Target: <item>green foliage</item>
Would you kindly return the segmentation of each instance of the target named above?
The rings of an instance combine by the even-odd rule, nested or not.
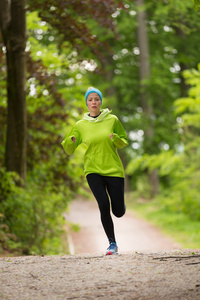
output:
[[[66,210],[69,202],[73,197],[75,193],[83,193],[82,187],[85,183],[83,175],[82,160],[84,149],[80,147],[71,161],[64,151],[61,146],[61,142],[72,126],[82,113],[85,104],[83,94],[89,84],[85,74],[85,68],[81,64],[80,58],[72,45],[67,41],[63,41],[57,30],[48,23],[40,18],[38,12],[27,12],[28,35],[27,50],[27,99],[28,121],[27,146],[27,156],[28,174],[27,185],[25,190],[19,188],[15,183],[14,177],[9,173],[4,173],[1,183],[2,183],[0,211],[2,215],[1,239],[4,247],[9,251],[13,250],[27,254],[56,254],[63,251],[63,245],[60,239],[64,222],[62,215]],[[0,118],[1,129],[0,167],[4,162],[6,116],[6,80],[5,57],[1,51],[0,66],[3,76],[1,77]],[[11,233],[16,239],[11,240]],[[59,43],[62,40],[62,50]]]
[[[175,193],[173,198],[158,197],[152,201],[144,200],[144,198],[138,198],[138,194],[132,193],[126,194],[126,198],[127,208],[131,209],[141,217],[145,218],[151,223],[162,230],[163,233],[167,235],[174,240],[175,243],[179,243],[183,248],[190,248],[194,249],[200,247],[200,223],[196,220],[192,220],[190,216],[179,210],[178,209],[182,202],[178,202]]]
[[[17,248],[17,242],[16,244],[17,239],[15,235],[10,233],[10,230],[7,224],[5,224],[4,219],[4,215],[0,213],[0,254],[2,253],[6,253],[11,251]]]
[[[200,9],[200,0],[193,0],[196,12],[198,9]]]
[[[177,178],[180,175],[181,171],[180,171],[182,163],[183,156],[181,154],[171,150],[172,151],[163,151],[156,155],[151,155],[145,154],[141,156],[138,156],[132,159],[128,164],[125,171],[128,177],[129,175],[131,179],[131,185],[133,190],[137,191],[139,197],[143,197],[147,199],[151,199],[151,187],[148,181],[147,177],[148,173],[156,169],[158,173],[160,184],[160,192],[168,188],[173,184],[174,180],[170,174],[176,174]]]
[[[200,221],[200,178],[199,166],[200,156],[199,145],[200,137],[199,139],[200,127],[200,97],[200,63],[198,66],[198,70],[194,70],[188,71],[184,73],[187,83],[191,85],[189,92],[189,97],[185,99],[178,99],[175,103],[175,111],[179,118],[179,130],[180,130],[185,149],[182,161],[182,174],[179,178],[175,177],[174,179],[176,183],[172,190],[173,194],[175,190],[179,190],[178,197],[181,200],[181,209],[185,214],[189,215],[192,220],[196,220]]]
[[[16,178],[16,174],[9,173],[2,169],[0,171],[1,182],[0,189],[1,199],[0,206],[1,216],[4,217],[4,226],[1,226],[1,235],[3,235],[3,240],[1,237],[1,251],[5,250],[9,250],[25,254],[58,254],[64,250],[61,240],[62,230],[64,223],[63,213],[67,208],[68,203],[71,198],[71,193],[69,189],[65,189],[65,191],[57,190],[52,190],[51,183],[47,184],[41,184],[45,181],[40,181],[40,185],[34,181],[34,177],[31,178],[32,182],[29,181],[25,190],[19,187],[15,184]],[[36,178],[38,180],[42,180],[42,174]],[[4,230],[4,234],[2,234],[2,230]]]
[[[145,7],[147,15],[147,25],[150,53],[149,61],[151,68],[151,79],[145,82],[148,95],[148,100],[152,110],[152,125],[154,132],[154,137],[152,138],[151,145],[145,148],[145,141],[142,142],[137,149],[132,150],[139,155],[144,152],[151,154],[159,153],[162,149],[162,145],[167,145],[170,149],[174,149],[179,142],[179,137],[176,127],[176,119],[173,113],[173,102],[185,92],[183,89],[182,70],[196,67],[199,60],[199,55],[195,50],[195,46],[199,41],[199,22],[198,24],[199,14],[194,11],[192,1],[185,1],[177,0],[175,1],[145,1]],[[150,126],[147,120],[141,109],[141,100],[139,96],[139,51],[136,38],[137,18],[137,10],[134,1],[126,1],[126,11],[119,11],[115,20],[118,25],[118,29],[120,40],[120,44],[113,43],[114,54],[113,59],[114,74],[113,83],[116,88],[118,99],[118,114],[126,117],[127,119],[125,126],[128,133],[132,131],[144,130]],[[129,154],[131,150],[131,144],[138,141],[130,138],[130,145]]]
[[[17,175],[13,173],[6,173],[5,169],[0,169],[0,253],[9,251],[18,247],[19,245],[20,244],[16,243],[17,239],[16,235],[12,234],[9,227],[6,223],[5,215],[3,213],[2,203],[14,193],[16,192],[18,188],[16,187],[15,186],[15,180],[19,179]]]
[[[127,165],[126,173],[133,176],[139,172],[144,172],[147,168],[151,170],[155,168],[158,169],[159,176],[162,184],[162,188],[159,195],[156,197],[155,201],[144,205],[149,212],[147,216],[153,220],[153,217],[170,231],[176,223],[170,224],[170,218],[179,219],[179,229],[188,236],[189,234],[181,222],[185,219],[187,226],[191,229],[191,224],[195,225],[193,235],[197,237],[195,231],[199,232],[200,212],[200,173],[199,169],[200,155],[199,145],[200,141],[199,132],[200,134],[200,103],[199,99],[200,91],[200,64],[197,70],[184,71],[187,84],[190,84],[189,97],[181,98],[175,101],[174,106],[174,111],[176,115],[178,123],[177,128],[180,134],[181,139],[181,143],[177,146],[176,151],[164,151],[157,155],[144,155],[136,158]],[[143,184],[143,192],[142,196],[145,195],[146,184]],[[193,240],[191,246],[195,242]],[[162,220],[163,215],[164,219]]]
[[[81,155],[79,155],[75,161],[69,159],[61,146],[61,142],[69,131],[71,127],[79,117],[85,105],[83,100],[82,91],[86,89],[87,80],[83,76],[84,71],[80,69],[75,56],[73,56],[71,47],[66,43],[64,50],[60,52],[56,44],[51,42],[52,37],[55,32],[48,23],[42,21],[36,12],[28,13],[28,28],[30,32],[29,39],[29,48],[31,52],[29,64],[29,74],[28,87],[29,93],[27,97],[28,120],[28,165],[31,176],[34,176],[38,183],[42,181],[40,177],[42,173],[44,184],[51,184],[53,190],[60,188],[64,191],[64,187],[68,188],[72,191],[77,191],[82,181],[83,175],[80,171],[82,164]]]
[[[146,154],[142,156],[138,156],[129,163],[126,169],[126,171],[127,175],[131,175],[138,171],[139,170],[144,171],[147,169],[151,171],[155,169],[158,169],[160,177],[168,175],[177,170],[179,167],[181,163],[181,156],[174,153],[174,151],[164,151],[156,155],[150,155]]]
[[[65,46],[65,41],[68,41],[78,52],[80,56],[85,47],[87,50],[82,57],[84,58],[86,53],[91,56],[100,58],[102,49],[105,47],[105,43],[101,42],[93,31],[91,31],[91,27],[88,27],[88,23],[91,24],[91,20],[95,28],[100,27],[106,27],[108,31],[113,31],[115,27],[110,14],[114,13],[120,1],[104,0],[96,2],[95,0],[85,1],[80,0],[76,1],[69,1],[55,0],[50,2],[47,0],[39,1],[41,0],[28,0],[29,8],[30,11],[38,11],[43,21],[51,25],[54,30],[54,36],[61,49],[61,47]]]
[[[184,76],[188,85],[192,86],[191,87],[189,91],[189,97],[185,98],[181,98],[175,101],[174,106],[175,104],[175,110],[177,115],[184,114],[181,116],[182,122],[181,120],[180,125],[183,129],[183,127],[192,126],[199,128],[200,126],[199,122],[198,122],[200,115],[200,64],[198,64],[198,70],[192,69],[193,70],[188,70],[184,72]]]
[[[49,40],[53,33],[50,26],[39,18],[37,13],[29,13],[27,17],[29,34],[28,47],[31,53],[27,53],[27,99],[28,121],[27,146],[27,159],[28,171],[26,188],[22,189],[16,185],[18,180],[16,176],[1,169],[0,191],[1,235],[1,251],[8,251],[20,254],[57,254],[65,251],[62,239],[64,221],[63,215],[75,193],[83,193],[84,180],[82,164],[83,148],[79,148],[73,159],[69,159],[61,146],[61,142],[69,131],[71,127],[78,118],[85,106],[82,90],[87,89],[87,78],[83,77],[84,70],[79,69],[79,65],[72,55],[70,46],[60,53],[56,45]],[[5,144],[6,110],[5,99],[1,96],[0,103],[0,122],[1,126],[0,165],[3,165]]]

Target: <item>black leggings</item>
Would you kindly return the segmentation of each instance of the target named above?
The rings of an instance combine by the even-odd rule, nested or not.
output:
[[[101,220],[103,227],[108,238],[109,242],[116,242],[113,223],[110,212],[110,201],[111,201],[111,206],[113,214],[117,217],[122,217],[125,213],[126,209],[124,201],[124,178],[118,177],[102,176],[98,174],[93,173],[86,176],[89,186],[95,197],[97,201],[100,210]],[[109,202],[109,195],[111,197]]]

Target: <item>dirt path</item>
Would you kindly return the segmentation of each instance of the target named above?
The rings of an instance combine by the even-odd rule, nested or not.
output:
[[[104,256],[107,241],[99,220],[98,210],[96,210],[94,202],[87,202],[77,201],[71,207],[71,212],[66,216],[74,222],[81,223],[83,227],[79,233],[72,236],[73,244],[77,252],[89,252],[85,254],[48,256],[36,256],[4,258],[0,258],[0,300],[51,300],[68,299],[93,300],[97,299],[106,300],[200,300],[200,250],[174,250],[175,245],[161,234],[158,230],[148,224],[134,217],[128,213],[123,219],[119,220],[120,224],[115,220],[116,229],[121,250],[118,256]]]
[[[141,300],[190,300],[200,300],[200,251],[196,251],[194,256],[190,250],[185,251],[155,252],[145,252],[124,254],[120,254],[116,256],[108,256],[96,254],[89,255],[63,256],[50,256],[40,257],[36,256],[11,258],[0,258],[0,300],[37,300],[82,299],[119,300],[130,300],[134,299]]]
[[[65,215],[66,219],[73,223],[79,224],[81,228],[79,232],[72,232],[70,240],[70,248],[71,254],[96,253],[104,253],[108,245],[107,239],[103,230],[100,220],[99,211],[95,200],[89,201],[79,200],[72,202],[69,213]],[[113,219],[115,227],[116,236],[120,252],[141,251],[154,251],[176,249],[180,249],[180,246],[165,236],[156,228],[145,221],[138,218],[131,212],[127,212],[123,217],[119,219],[113,216]]]

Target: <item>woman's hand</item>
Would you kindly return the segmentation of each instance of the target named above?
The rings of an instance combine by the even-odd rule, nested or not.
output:
[[[113,134],[111,134],[110,137],[111,141],[113,138]]]
[[[74,136],[70,139],[75,143],[76,143],[76,138]]]

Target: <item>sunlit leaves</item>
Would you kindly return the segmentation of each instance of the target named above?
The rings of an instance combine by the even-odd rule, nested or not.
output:
[[[200,9],[200,0],[193,0],[195,6],[195,10],[196,10]]]
[[[189,92],[189,97],[176,100],[174,104],[176,114],[181,116],[184,121],[184,125],[191,126],[196,126],[200,128],[200,76],[200,63],[198,66],[198,70],[193,69],[185,71],[184,74],[186,81],[191,86]]]
[[[70,1],[72,0],[64,1],[51,1],[29,0],[28,2],[30,10],[38,10],[40,15],[41,19],[51,25],[57,33],[57,39],[61,47],[64,41],[68,41],[80,52],[87,46],[96,56],[100,57],[100,47],[103,47],[103,45],[90,29],[93,27],[88,27],[88,23],[90,24],[91,20],[95,20],[96,24],[95,27],[98,24],[111,30],[115,29],[112,20],[111,15],[115,12],[120,1],[108,0],[100,1],[94,0],[80,1]]]
[[[160,154],[156,155],[150,155],[146,154],[142,156],[139,156],[130,162],[126,169],[126,174],[129,175],[133,174],[140,170],[144,171],[148,169],[148,170],[152,170],[157,169],[160,177],[164,176],[169,175],[177,170],[181,164],[181,156],[176,154],[172,151],[162,151]]]

